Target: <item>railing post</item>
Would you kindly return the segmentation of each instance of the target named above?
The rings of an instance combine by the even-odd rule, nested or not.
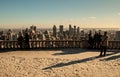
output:
[[[0,50],[2,47],[2,42],[0,40]]]

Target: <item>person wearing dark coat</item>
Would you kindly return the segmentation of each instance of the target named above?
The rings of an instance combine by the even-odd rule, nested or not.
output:
[[[91,31],[88,35],[88,38],[89,48],[92,49],[94,44],[94,40],[93,39]]]
[[[99,50],[100,48],[100,43],[102,40],[102,36],[100,32],[99,31],[98,36],[97,47]]]
[[[29,41],[29,37],[28,33],[25,33],[25,38],[24,36],[25,42],[25,48],[30,48]]]
[[[20,35],[17,40],[18,40],[18,44],[20,47],[21,50],[23,47],[24,38],[23,37],[21,33]]]

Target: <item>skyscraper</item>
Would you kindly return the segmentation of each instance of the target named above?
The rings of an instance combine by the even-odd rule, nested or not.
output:
[[[30,30],[32,30],[36,31],[36,26],[32,25],[31,27],[30,25]]]
[[[73,34],[72,33],[72,27],[70,23],[69,28],[69,35]]]
[[[62,35],[63,33],[63,25],[60,25],[59,27],[59,31]]]
[[[57,29],[55,25],[53,27],[53,36],[56,37],[57,33]]]
[[[120,31],[116,31],[116,40],[120,40]]]
[[[74,35],[76,35],[76,26],[74,26]]]
[[[80,28],[78,27],[77,27],[77,34],[78,36],[80,32]]]

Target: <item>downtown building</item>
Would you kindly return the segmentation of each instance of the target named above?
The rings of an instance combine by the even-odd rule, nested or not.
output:
[[[116,38],[114,39],[119,40],[120,40],[120,31],[116,31]]]

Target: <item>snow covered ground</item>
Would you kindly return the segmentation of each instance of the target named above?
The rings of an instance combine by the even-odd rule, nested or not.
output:
[[[118,51],[107,52],[107,56],[99,57],[99,51],[97,50],[78,49],[77,49],[63,49],[59,50],[40,50],[22,51],[17,51],[1,52],[0,55],[0,77],[120,77],[120,52]]]

